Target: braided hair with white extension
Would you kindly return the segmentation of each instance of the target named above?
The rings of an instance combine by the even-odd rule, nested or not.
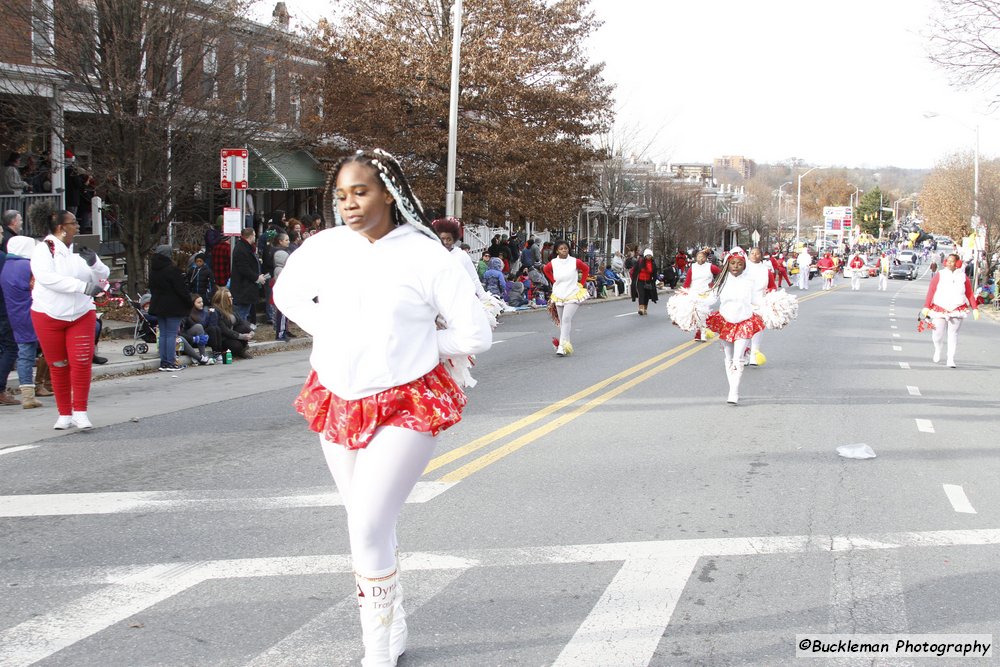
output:
[[[381,149],[375,149],[371,151],[360,150],[339,160],[334,166],[332,178],[335,183],[342,167],[349,163],[357,163],[369,166],[375,170],[386,189],[392,197],[394,202],[391,211],[393,223],[397,226],[408,223],[435,241],[439,241],[438,236],[431,227],[419,199],[414,194],[397,159],[389,153]],[[338,207],[334,207],[336,225],[343,225],[344,221]]]

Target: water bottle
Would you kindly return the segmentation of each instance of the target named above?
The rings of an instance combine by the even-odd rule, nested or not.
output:
[[[227,349],[225,355],[224,360],[224,364],[232,364],[232,355],[231,350]]]

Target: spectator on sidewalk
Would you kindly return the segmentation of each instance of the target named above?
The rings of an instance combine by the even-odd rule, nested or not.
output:
[[[213,297],[212,304],[217,317],[209,320],[211,325],[213,324],[219,327],[222,348],[230,350],[234,356],[249,360],[252,356],[248,349],[254,334],[249,322],[241,317],[235,309],[232,295],[228,289],[220,288]]]
[[[201,365],[210,365],[215,363],[214,355],[210,356],[206,354],[206,347],[210,342],[211,338],[207,332],[204,323],[204,299],[201,294],[190,294],[192,305],[191,310],[181,323],[180,328],[180,337],[183,342],[184,352],[194,363]]]
[[[15,338],[14,331],[5,306],[5,297],[4,290],[0,287],[0,406],[7,405],[17,405],[19,402],[7,388],[7,380],[10,373],[18,364],[19,354],[19,348]],[[7,253],[0,251],[0,273],[6,265]]]
[[[11,239],[7,247],[6,260],[0,252],[0,298],[6,306],[6,313],[17,348],[17,357],[16,364],[22,408],[27,409],[42,407],[42,403],[36,400],[36,386],[33,372],[36,362],[38,343],[30,315],[31,301],[31,277],[30,258],[36,242],[30,237],[18,236]],[[0,398],[0,405],[8,405],[6,392]],[[1,376],[6,382],[6,374]]]
[[[197,253],[193,259],[193,264],[188,271],[186,276],[186,280],[190,293],[200,295],[205,299],[210,299],[215,290],[216,286],[215,279],[211,268],[206,262],[206,257],[204,253]]]
[[[177,337],[182,320],[190,313],[191,301],[184,275],[172,260],[173,251],[172,246],[163,244],[157,247],[150,261],[149,279],[148,283],[151,296],[150,313],[158,318],[159,340],[160,371],[169,372],[182,370],[186,367],[178,364],[176,358]]]
[[[76,427],[85,430],[93,428],[87,413],[92,372],[93,343],[96,315],[93,297],[104,290],[99,284],[106,280],[110,272],[93,251],[86,248],[75,254],[69,249],[79,228],[74,214],[62,209],[52,215],[48,222],[49,235],[33,249],[30,264],[34,282],[31,311],[32,323],[49,367],[59,415],[53,429],[60,430]]]
[[[536,262],[534,249],[535,241],[534,239],[530,239],[520,254],[520,263],[521,267],[533,268],[533,267],[537,266]]]
[[[256,324],[256,317],[255,308],[260,299],[261,293],[261,287],[266,281],[268,277],[261,269],[261,264],[254,251],[254,245],[256,234],[252,228],[244,228],[241,233],[241,237],[237,240],[233,253],[231,284],[231,292],[235,310],[239,317],[252,325]]]
[[[485,273],[489,268],[489,263],[491,256],[488,251],[483,251],[481,258],[477,264],[477,273],[481,283]]]
[[[503,263],[501,259],[493,256],[489,261],[489,269],[483,274],[483,285],[486,291],[498,297],[502,300],[506,301],[508,293],[507,281],[503,272]]]
[[[273,285],[284,268],[290,254],[290,238],[288,234],[279,233],[277,237],[273,255],[274,277],[270,282],[269,294],[273,295]],[[273,305],[273,296],[269,298],[274,323],[276,341],[287,342],[295,336],[288,331],[288,319]]]
[[[611,265],[606,265],[603,273],[600,279],[601,286],[606,289],[613,286],[615,289],[615,294],[619,296],[625,293],[625,286],[624,282],[614,271]]]
[[[0,241],[0,252],[7,252],[9,240],[21,234],[23,223],[22,215],[17,210],[8,210],[3,212],[2,217],[2,241]]]
[[[222,232],[223,216],[218,216],[215,227],[206,230],[205,237],[206,252],[209,254],[212,273],[217,286],[225,286],[230,279],[231,265],[231,252],[229,240]]]

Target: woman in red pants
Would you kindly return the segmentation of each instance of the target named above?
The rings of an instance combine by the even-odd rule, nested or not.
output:
[[[72,245],[79,226],[73,213],[61,209],[49,219],[49,234],[34,249],[30,262],[33,278],[31,319],[49,367],[59,416],[54,426],[58,431],[74,427],[86,430],[92,428],[87,412],[91,377],[96,313],[93,297],[102,291],[101,283],[107,279],[110,271],[99,259],[94,251],[86,247],[74,254]]]

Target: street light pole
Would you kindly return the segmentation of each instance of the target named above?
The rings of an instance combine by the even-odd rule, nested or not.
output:
[[[448,149],[447,164],[446,207],[446,216],[454,216],[456,207],[456,174],[457,152],[457,138],[459,86],[461,34],[462,28],[462,0],[456,0],[454,5],[453,28],[452,62],[450,100]]]
[[[807,175],[812,171],[819,167],[813,167],[798,176],[796,223],[796,240],[798,241],[801,237],[800,231],[801,225],[801,185],[803,177]]]

